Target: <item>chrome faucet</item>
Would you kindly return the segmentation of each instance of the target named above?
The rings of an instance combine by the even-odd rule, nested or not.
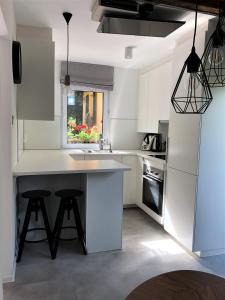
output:
[[[102,137],[99,141],[99,150],[104,150],[105,139],[103,138]]]
[[[111,142],[107,143],[109,144],[109,152],[112,153],[112,146]]]

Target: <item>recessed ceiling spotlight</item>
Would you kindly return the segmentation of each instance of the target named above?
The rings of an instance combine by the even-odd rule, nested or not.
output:
[[[125,48],[125,59],[132,59],[133,57],[133,49],[137,47],[135,46],[129,46]]]

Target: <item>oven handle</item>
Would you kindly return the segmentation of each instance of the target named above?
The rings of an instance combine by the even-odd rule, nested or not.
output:
[[[147,180],[152,179],[161,183],[163,182],[163,180],[156,178],[152,176],[150,176],[142,175],[143,178]]]

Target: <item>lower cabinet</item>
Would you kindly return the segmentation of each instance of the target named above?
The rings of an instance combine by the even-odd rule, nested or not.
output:
[[[132,169],[129,171],[124,172],[124,205],[135,205],[137,202],[137,156],[123,156],[122,159],[123,164],[124,164],[130,167]]]
[[[142,201],[143,185],[143,176],[142,178],[143,172],[143,160],[144,160],[143,158],[138,156],[137,159],[137,172],[136,170],[137,178],[137,201],[136,203],[141,209],[142,205]]]
[[[125,156],[109,154],[103,155],[100,154],[96,155],[97,154],[92,155],[88,154],[90,155],[85,155],[85,160],[114,160],[118,162],[123,163],[131,168],[131,170],[129,171],[124,172],[124,179],[123,177],[124,183],[123,181],[124,187],[123,191],[124,195],[124,205],[135,205],[137,202],[137,156],[135,155],[127,155]]]
[[[194,233],[195,219],[195,205],[197,182],[197,176],[185,173],[168,167],[167,174],[165,206],[164,225],[164,229],[188,249],[193,252]]]

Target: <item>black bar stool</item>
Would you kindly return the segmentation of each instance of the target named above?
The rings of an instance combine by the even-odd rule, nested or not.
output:
[[[61,198],[59,207],[53,232],[55,240],[54,249],[54,258],[56,258],[59,242],[62,229],[71,228],[75,228],[77,231],[78,238],[80,241],[82,246],[83,252],[86,256],[87,252],[85,242],[85,240],[81,222],[79,210],[77,202],[77,197],[83,196],[83,192],[78,190],[70,189],[64,189],[66,190],[61,190],[56,192],[55,195]],[[66,210],[67,212],[67,218],[70,219],[70,215],[71,211],[73,211],[75,222],[76,227],[67,227],[63,226],[64,217]]]
[[[19,249],[17,258],[17,262],[20,262],[25,242],[34,243],[45,241],[46,239],[39,240],[33,241],[27,241],[26,238],[27,232],[34,231],[38,231],[42,230],[46,231],[47,239],[49,246],[51,257],[53,260],[53,255],[52,234],[50,228],[46,209],[44,201],[44,197],[48,197],[52,194],[48,191],[44,190],[32,190],[22,193],[22,197],[28,199],[28,203],[27,207],[23,226],[22,231],[20,236]],[[38,221],[38,215],[39,211],[41,211],[44,223],[45,228],[36,228],[28,229],[30,221],[31,216],[34,211],[35,215],[35,221]]]

